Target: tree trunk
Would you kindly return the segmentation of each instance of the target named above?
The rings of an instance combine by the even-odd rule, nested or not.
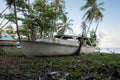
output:
[[[89,25],[86,35],[87,36],[91,26],[93,19],[92,19]],[[88,39],[90,38],[87,38],[90,43],[91,47],[92,46],[92,42]]]
[[[31,26],[31,37],[32,41],[35,41],[36,37],[35,39],[35,31],[33,26]]]
[[[75,51],[74,55],[79,55],[81,51],[81,49],[83,45],[84,41],[84,37],[82,33],[82,36],[80,40],[78,49]]]
[[[2,24],[3,23],[5,19],[3,19],[0,24],[1,26]]]
[[[89,25],[86,35],[87,35],[90,29],[93,19],[92,19]]]
[[[9,22],[8,20],[0,29],[0,32]]]
[[[16,6],[16,0],[14,0],[14,12],[16,25],[18,38],[18,39],[21,44],[21,40],[20,36],[18,23],[17,19]]]
[[[9,6],[7,6],[0,14],[1,15],[5,12],[8,7],[9,9]]]
[[[96,34],[98,28],[99,22],[98,20],[98,22],[94,32]]]
[[[29,31],[28,24],[26,24],[25,27],[26,27],[27,35],[28,40],[31,40],[29,35]],[[25,16],[25,20],[27,20],[26,17],[26,15],[24,11],[22,10],[23,15]]]

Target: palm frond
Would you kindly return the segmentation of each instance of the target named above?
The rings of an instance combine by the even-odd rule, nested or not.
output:
[[[104,5],[104,3],[102,2],[97,5],[99,6]]]

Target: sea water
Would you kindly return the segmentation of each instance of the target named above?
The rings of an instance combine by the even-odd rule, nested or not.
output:
[[[107,53],[114,54],[120,54],[120,48],[99,48],[99,52]]]

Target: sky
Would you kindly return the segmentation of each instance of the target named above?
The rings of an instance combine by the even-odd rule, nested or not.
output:
[[[116,48],[120,48],[120,36],[119,38],[120,32],[120,8],[119,10],[120,4],[120,0],[98,0],[98,4],[100,2],[104,2],[104,5],[101,7],[105,8],[105,11],[103,11],[103,15],[104,15],[102,22],[100,22],[97,32],[97,34],[99,38],[99,40],[98,38],[99,42],[98,46],[101,47],[105,47],[103,48],[108,47],[106,48],[110,47],[109,48],[113,47]],[[71,27],[77,35],[81,33],[81,29],[80,27],[81,23],[83,20],[84,11],[81,11],[80,8],[85,4],[85,0],[65,0],[66,12],[67,10],[69,19],[73,19],[73,26],[71,26]],[[0,0],[0,13],[5,7],[5,2],[4,0]],[[95,26],[96,25],[94,22],[92,26]],[[33,1],[35,0],[30,0]]]
[[[97,46],[102,47],[112,47],[117,48],[119,47],[120,49],[120,36],[119,38],[120,32],[120,8],[119,10],[120,4],[120,0],[97,0],[100,2],[104,2],[104,5],[101,7],[105,8],[105,11],[103,11],[103,15],[104,15],[102,22],[100,22],[98,29],[97,34],[99,37],[99,45]],[[68,15],[70,18],[74,20],[74,25],[73,27],[75,28],[73,28],[76,33],[79,33],[81,28],[80,27],[82,20],[83,22],[82,16],[84,15],[84,11],[81,11],[80,8],[85,4],[85,0],[65,0],[66,2],[66,9],[67,9],[69,14]],[[93,26],[95,26],[95,23],[93,23]]]

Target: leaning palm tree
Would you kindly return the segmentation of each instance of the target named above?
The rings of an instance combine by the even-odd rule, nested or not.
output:
[[[5,19],[3,15],[2,15],[9,7],[8,5],[0,14],[0,18],[2,18],[2,21],[0,22],[0,30],[4,28],[8,23],[10,21],[7,21],[2,27],[1,25],[4,23]]]
[[[104,9],[105,8],[99,7],[105,3],[99,3],[98,5],[98,9],[96,9],[96,13],[95,20],[97,21],[97,25],[94,32],[96,33],[96,32],[98,28],[99,22],[102,21],[103,17],[103,15],[101,11],[100,10],[104,11]]]
[[[75,54],[79,54],[81,51],[81,49],[85,42],[84,38],[86,38],[87,37],[86,32],[86,30],[87,26],[85,21],[83,21],[81,25],[82,31],[82,35],[80,40],[78,49],[76,50]]]
[[[6,0],[7,6],[8,4],[10,9],[13,5],[14,7],[14,12],[15,20],[17,31],[18,38],[21,43],[21,41],[19,32],[19,28],[17,19],[16,6],[16,0]]]
[[[81,10],[87,10],[84,16],[82,17],[86,19],[85,20],[90,22],[87,32],[87,35],[89,31],[92,23],[95,18],[96,21],[100,21],[98,20],[102,19],[103,15],[101,11],[105,9],[100,6],[104,4],[103,2],[101,3],[97,3],[97,0],[87,0],[86,4],[83,6],[82,6]],[[97,30],[97,29],[96,28],[96,30]]]

